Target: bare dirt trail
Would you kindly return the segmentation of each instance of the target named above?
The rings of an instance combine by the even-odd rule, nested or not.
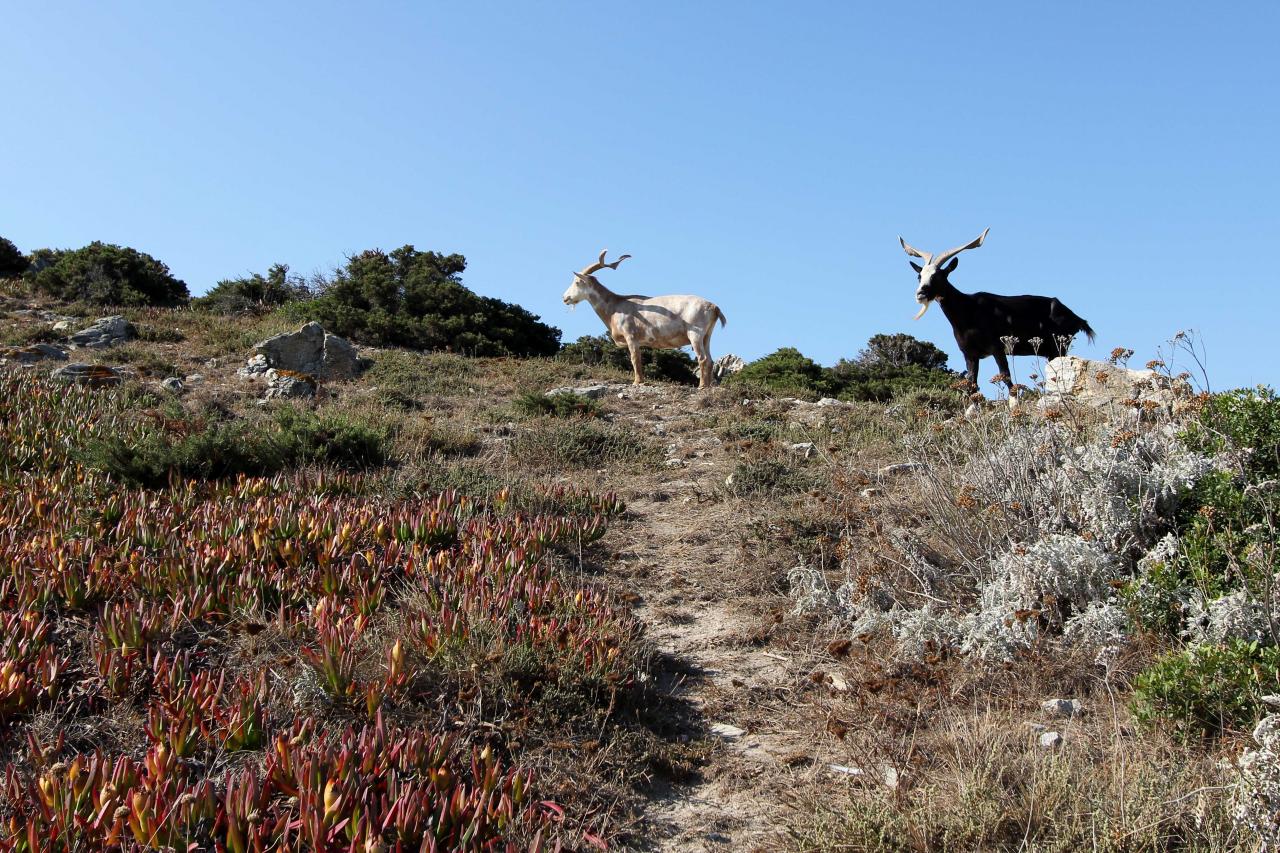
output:
[[[750,515],[737,499],[712,499],[738,461],[724,450],[714,430],[700,426],[687,392],[644,388],[610,393],[615,422],[627,421],[667,442],[669,458],[683,460],[679,467],[672,461],[660,476],[621,489],[628,506],[627,520],[612,530],[608,544],[619,557],[619,567],[638,600],[637,611],[658,654],[659,694],[693,711],[687,738],[706,738],[715,746],[697,781],[663,787],[651,799],[644,819],[651,837],[641,849],[661,851],[774,850],[782,848],[780,792],[785,791],[793,757],[812,746],[812,732],[788,730],[784,712],[791,693],[810,670],[805,663],[750,641],[769,618],[756,597],[742,591],[739,542]]]

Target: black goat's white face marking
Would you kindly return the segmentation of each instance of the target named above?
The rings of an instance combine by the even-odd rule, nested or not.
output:
[[[933,285],[933,280],[938,271],[935,265],[930,264],[922,268],[918,274],[919,283],[916,292],[915,297],[917,302],[923,304],[934,298]]]

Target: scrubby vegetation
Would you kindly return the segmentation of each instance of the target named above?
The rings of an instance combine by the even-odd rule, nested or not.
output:
[[[785,347],[748,365],[728,381],[734,386],[805,397],[828,397],[853,401],[888,401],[908,393],[927,392],[944,395],[953,389],[958,376],[945,368],[946,356],[932,344],[899,334],[874,336],[855,360],[842,359],[832,369],[821,366],[792,347]]]
[[[193,307],[206,309],[225,314],[260,312],[308,298],[313,294],[305,279],[290,275],[288,264],[274,264],[266,275],[258,274],[220,281],[203,296],[192,300]]]
[[[629,351],[624,347],[619,347],[608,335],[583,336],[573,343],[567,344],[560,350],[558,357],[569,362],[591,366],[606,365],[628,372],[633,371]],[[642,346],[641,357],[646,381],[665,381],[688,385],[698,385],[697,363],[694,358],[683,350],[669,349],[656,350]]]
[[[302,305],[298,315],[321,322],[331,332],[365,344],[384,346],[403,346],[421,350],[445,350],[472,355],[549,356],[558,352],[560,332],[519,306],[476,294],[461,284],[460,277],[467,263],[462,255],[421,252],[409,244],[389,253],[374,249],[355,255],[321,287],[318,297]]]
[[[1280,401],[1266,388],[1093,410],[1080,405],[968,406],[936,347],[908,336],[876,336],[857,357],[828,369],[789,349],[758,361],[725,387],[699,393],[664,382],[637,389],[602,344],[526,360],[386,347],[358,379],[325,382],[314,401],[263,401],[261,383],[235,375],[253,342],[293,327],[314,304],[275,287],[297,281],[282,268],[229,283],[205,309],[123,308],[140,339],[92,355],[133,368],[137,378],[97,391],[49,383],[46,366],[0,368],[0,740],[8,771],[0,788],[0,846],[27,849],[153,846],[241,849],[537,849],[639,846],[656,837],[709,845],[709,825],[734,849],[1245,850],[1274,837],[1280,788],[1279,694],[1274,516],[1280,465]],[[63,340],[49,322],[10,312],[19,302],[85,318],[94,310],[24,295],[0,305],[5,340]],[[447,257],[368,260],[368,267],[425,281],[461,274]],[[620,382],[598,401],[545,390],[585,382]],[[161,391],[159,378],[195,374],[181,392]],[[1052,697],[1071,697],[1066,714],[1041,709]]]
[[[19,276],[28,268],[29,260],[17,247],[12,241],[0,236],[0,278],[6,278]]]
[[[32,255],[32,264],[29,274],[36,289],[53,297],[67,301],[78,300],[98,305],[119,306],[172,306],[186,303],[189,296],[186,283],[172,276],[167,265],[147,254],[134,249],[95,241],[87,246],[74,250],[39,250]]]
[[[0,654],[0,721],[9,731],[2,837],[15,850],[108,848],[117,845],[331,850],[394,844],[426,849],[544,848],[570,826],[536,773],[522,763],[516,744],[540,727],[587,723],[598,739],[604,714],[640,672],[635,622],[606,595],[562,572],[554,556],[558,544],[599,538],[621,506],[613,497],[551,491],[544,502],[562,513],[512,513],[519,498],[504,490],[477,501],[450,494],[387,499],[364,477],[322,472],[196,481],[177,465],[160,491],[119,487],[78,462],[82,449],[130,427],[137,395],[67,389],[24,377],[5,377],[0,398],[0,503],[4,639]],[[311,450],[350,445],[335,432],[317,441],[314,418],[280,412],[275,423]],[[200,466],[218,456],[179,441],[162,456],[171,460],[179,447]],[[40,721],[83,720],[75,738]]]

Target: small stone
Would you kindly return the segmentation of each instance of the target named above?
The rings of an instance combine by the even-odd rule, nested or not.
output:
[[[319,385],[313,376],[294,371],[271,368],[266,372],[267,386],[266,399],[303,399],[315,397]]]
[[[888,465],[881,468],[879,473],[883,476],[895,476],[909,473],[913,473],[926,471],[930,468],[926,463],[918,462],[906,462]]]
[[[863,776],[865,771],[860,768],[849,766],[834,764],[828,764],[829,768],[834,772],[844,775],[855,776]]]
[[[52,372],[51,377],[56,380],[85,385],[92,388],[113,386],[121,383],[124,377],[124,373],[118,369],[103,365],[93,365],[82,363],[73,363]]]
[[[71,321],[63,320],[53,324],[52,329],[58,332],[63,332],[68,331],[71,327]]]
[[[868,487],[861,490],[860,495],[865,499],[869,499],[875,497],[882,496],[884,493],[882,489],[874,487]]]
[[[1040,747],[1046,749],[1057,749],[1061,747],[1064,741],[1063,737],[1058,731],[1048,731],[1039,736],[1038,742]]]
[[[254,377],[266,374],[271,368],[266,355],[262,354],[257,354],[250,358],[247,362],[245,366],[237,371],[238,375],[248,378]]]
[[[710,728],[711,733],[726,740],[736,740],[747,733],[744,729],[725,723],[715,723]]]
[[[1041,705],[1042,711],[1059,717],[1072,718],[1080,714],[1083,707],[1081,701],[1077,699],[1054,698],[1044,701]]]
[[[553,388],[545,392],[546,396],[550,397],[567,394],[571,394],[590,399],[601,399],[609,390],[609,386],[602,384],[594,384],[594,385],[571,387],[561,387]]]
[[[804,459],[812,458],[816,453],[816,448],[814,443],[810,442],[803,442],[799,443],[794,443],[790,445],[790,451],[794,454],[799,456]]]
[[[834,398],[824,397],[818,401],[817,405],[821,407],[830,407],[843,405],[840,401]]]
[[[185,387],[183,381],[177,377],[169,377],[161,382],[161,386],[171,393],[177,394],[182,392]]]
[[[195,373],[186,376],[184,380],[186,384],[191,385],[201,384],[205,378],[203,374]]]
[[[726,478],[724,482],[725,486],[730,488],[734,485],[735,481],[735,474],[730,473]]]
[[[669,469],[677,469],[685,467],[687,463],[683,460],[678,458],[672,458],[665,461],[665,467]]]

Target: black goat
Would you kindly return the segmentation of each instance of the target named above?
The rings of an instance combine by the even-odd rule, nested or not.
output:
[[[957,268],[959,252],[982,246],[989,228],[975,240],[966,245],[934,255],[916,249],[898,238],[908,255],[923,259],[924,267],[911,262],[919,277],[916,299],[922,306],[915,319],[923,315],[932,301],[939,301],[952,327],[956,341],[965,359],[969,384],[976,391],[979,360],[993,355],[1007,385],[1013,388],[1007,355],[1040,355],[1050,359],[1067,353],[1072,337],[1083,331],[1092,343],[1095,334],[1090,325],[1054,297],[1028,295],[1004,296],[984,292],[962,293],[948,281],[949,274]]]

